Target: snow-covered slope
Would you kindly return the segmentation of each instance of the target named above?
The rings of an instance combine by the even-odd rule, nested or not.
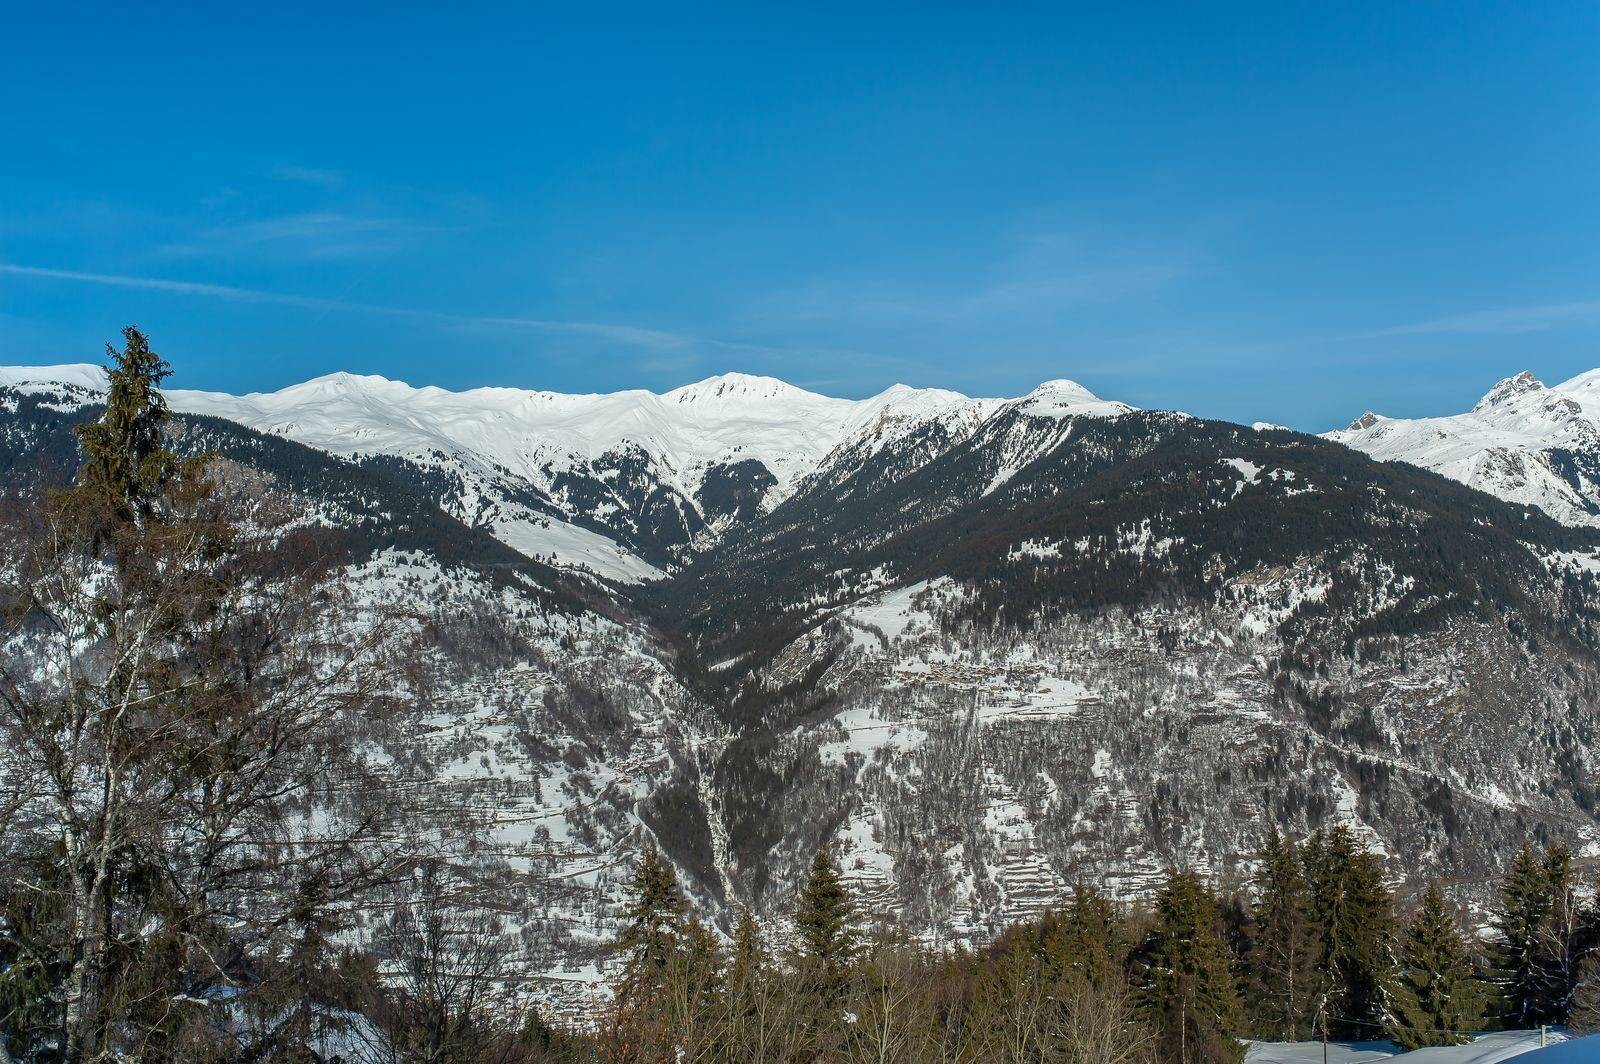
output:
[[[1581,1047],[1575,1044],[1567,1048],[1568,1036],[1559,1032],[1542,1033],[1537,1030],[1515,1030],[1482,1034],[1466,1045],[1431,1047],[1407,1053],[1401,1051],[1390,1042],[1336,1043],[1326,1046],[1319,1042],[1284,1043],[1252,1042],[1246,1054],[1245,1064],[1345,1064],[1374,1064],[1381,1061],[1396,1064],[1492,1064],[1517,1058],[1530,1062],[1564,1060],[1569,1061],[1600,1060],[1600,1045]],[[1551,1047],[1542,1053],[1535,1053],[1545,1041]]]
[[[93,364],[65,364],[52,366],[0,366],[0,386],[17,387],[25,391],[35,391],[42,385],[63,384],[94,392],[103,391],[106,379],[103,368]]]
[[[660,394],[638,389],[602,394],[574,394],[491,387],[459,392],[337,372],[277,392],[242,395],[186,390],[168,391],[169,404],[177,411],[216,416],[353,460],[398,459],[424,475],[441,473],[449,485],[440,503],[458,518],[490,528],[497,537],[527,555],[626,582],[658,577],[693,545],[702,545],[789,497],[805,478],[840,464],[853,465],[929,425],[939,425],[944,447],[962,441],[995,414],[1014,409],[1040,417],[1116,416],[1133,408],[1102,400],[1071,381],[1052,381],[1019,400],[975,399],[951,391],[896,386],[863,401],[814,394],[773,378],[729,373]],[[0,384],[35,390],[55,387],[61,403],[86,402],[105,385],[98,366],[0,367]]]
[[[1499,382],[1469,412],[1443,417],[1399,420],[1368,412],[1345,429],[1325,434],[1330,438],[1361,450],[1381,460],[1410,462],[1513,502],[1534,505],[1567,524],[1600,525],[1600,370],[1593,370],[1550,388],[1526,372]]]
[[[467,451],[537,483],[546,482],[552,470],[595,461],[629,446],[641,448],[658,462],[673,485],[688,494],[711,465],[756,457],[786,486],[818,462],[848,421],[858,404],[802,391],[775,379],[731,374],[658,395],[641,389],[586,396],[495,387],[456,392],[432,387],[419,388],[380,377],[336,373],[276,392],[238,397],[216,393],[174,392],[171,400],[177,408],[223,416],[261,430],[282,434],[335,453],[412,454],[425,447]]]

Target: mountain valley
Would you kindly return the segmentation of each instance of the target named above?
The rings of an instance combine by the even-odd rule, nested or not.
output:
[[[1369,417],[1330,438],[1135,409],[1059,380],[1012,401],[898,387],[860,402],[815,395],[771,379],[729,374],[670,392],[575,396],[497,388],[455,393],[340,373],[264,396],[170,391],[178,450],[211,453],[322,530],[362,600],[396,609],[421,649],[397,676],[421,707],[413,719],[373,723],[370,742],[402,801],[516,918],[528,968],[573,995],[599,977],[636,853],[653,841],[672,859],[701,912],[726,928],[739,905],[781,916],[818,845],[830,843],[869,912],[897,914],[931,941],[986,941],[1006,922],[1039,913],[1080,881],[1129,897],[1174,863],[1238,883],[1267,830],[1347,824],[1413,881],[1435,877],[1476,907],[1521,839],[1563,840],[1600,857],[1600,519],[1600,432],[1587,419],[1587,376],[1549,390],[1524,375],[1500,384],[1471,415],[1419,423]],[[95,416],[103,384],[96,367],[0,368],[0,468],[14,487],[57,481],[75,466],[72,425]]]

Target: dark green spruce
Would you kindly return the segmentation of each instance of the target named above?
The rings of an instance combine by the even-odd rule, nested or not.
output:
[[[1428,886],[1420,907],[1407,926],[1397,973],[1392,985],[1388,1034],[1403,1050],[1414,1050],[1429,1046],[1461,1045],[1469,1042],[1482,1021],[1482,992],[1474,976],[1472,962],[1454,916],[1437,886]]]
[[[1230,952],[1223,936],[1218,906],[1213,894],[1195,873],[1170,870],[1156,902],[1154,926],[1138,952],[1139,1008],[1153,1036],[1156,1059],[1177,1064],[1221,1064],[1243,1059],[1241,1007]]]
[[[1297,846],[1273,828],[1260,855],[1260,865],[1252,880],[1253,894],[1248,937],[1248,1001],[1255,1029],[1274,1040],[1290,1041],[1311,1036],[1325,983],[1320,962],[1320,945],[1312,917],[1312,897]]]

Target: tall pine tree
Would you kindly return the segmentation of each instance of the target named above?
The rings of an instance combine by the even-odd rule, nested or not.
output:
[[[1085,985],[1099,987],[1120,976],[1127,953],[1126,935],[1121,916],[1111,902],[1092,888],[1079,884],[1074,887],[1070,901],[1061,911],[1046,914],[1039,925],[1038,946],[1044,976],[1059,988],[1070,989]]]
[[[1501,1018],[1507,1027],[1518,1029],[1534,1027],[1546,1021],[1547,985],[1542,959],[1542,940],[1552,909],[1549,871],[1545,863],[1530,845],[1524,844],[1510,863],[1502,885],[1500,907],[1491,919],[1497,936],[1491,951],[1492,973],[1499,993]]]
[[[830,1001],[835,1000],[843,987],[859,949],[855,909],[828,848],[824,846],[815,854],[806,884],[801,892],[794,921],[797,938],[796,969],[806,985]]]
[[[733,936],[728,968],[728,981],[730,985],[748,985],[761,975],[766,962],[766,947],[760,926],[753,913],[748,907],[741,905]]]
[[[1156,903],[1155,923],[1139,952],[1139,1008],[1152,1033],[1157,1059],[1178,1064],[1232,1064],[1243,1059],[1239,995],[1231,966],[1232,958],[1223,938],[1216,899],[1198,876],[1170,869]]]
[[[1462,1045],[1472,1040],[1469,1033],[1481,1026],[1482,994],[1473,974],[1471,961],[1454,918],[1437,886],[1428,886],[1419,909],[1408,924],[1401,953],[1398,975],[1392,985],[1388,1034],[1405,1051],[1438,1045]]]
[[[109,391],[101,420],[77,428],[85,460],[78,474],[79,489],[107,507],[116,518],[128,520],[152,515],[163,489],[178,470],[178,459],[164,447],[161,429],[171,415],[159,387],[170,374],[170,365],[150,349],[147,338],[132,324],[123,330],[124,348],[120,353],[107,343]]]
[[[1253,903],[1249,923],[1248,994],[1255,1031],[1276,1040],[1296,1040],[1310,1035],[1323,982],[1318,961],[1318,942],[1313,924],[1311,895],[1297,847],[1273,828],[1260,855],[1260,865],[1253,878]]]
[[[1543,1023],[1559,1024],[1566,1022],[1585,949],[1585,917],[1577,893],[1571,850],[1563,844],[1553,844],[1547,848],[1544,858],[1545,881],[1549,899],[1547,914],[1538,937],[1537,959],[1541,982],[1539,1004]]]
[[[645,850],[633,882],[631,899],[625,915],[625,923],[615,943],[615,949],[624,956],[622,981],[618,996],[635,994],[658,984],[677,952],[683,937],[688,906],[673,869],[655,846]]]
[[[1341,971],[1344,980],[1346,1021],[1363,1023],[1368,1032],[1386,1016],[1387,993],[1394,969],[1394,954],[1398,925],[1394,912],[1392,895],[1387,885],[1381,861],[1375,853],[1364,850],[1355,855],[1349,873],[1346,936],[1347,940]]]
[[[1360,846],[1351,832],[1342,826],[1312,835],[1303,849],[1303,861],[1310,888],[1314,926],[1319,943],[1318,958],[1327,982],[1322,1008],[1330,1030],[1346,1037],[1369,1037],[1382,1027],[1386,1011],[1386,986],[1392,974],[1395,928],[1392,898],[1385,883],[1380,859]]]

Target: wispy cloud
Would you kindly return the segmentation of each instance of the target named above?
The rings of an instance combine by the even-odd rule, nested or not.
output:
[[[440,324],[472,328],[517,329],[603,340],[656,353],[684,352],[701,346],[724,350],[774,353],[775,348],[623,324],[514,316],[470,315],[339,300],[226,285],[155,277],[109,274],[0,262],[0,273],[54,280],[284,306],[325,311],[344,311],[435,322]]]
[[[1600,317],[1600,300],[1582,301],[1492,309],[1430,319],[1407,324],[1352,334],[1340,339],[1368,339],[1390,337],[1455,334],[1476,334],[1509,335],[1541,331],[1574,321]]]
[[[398,218],[357,216],[335,211],[309,211],[266,217],[212,227],[206,233],[224,239],[263,243],[290,240],[328,240],[398,232],[443,231],[446,227],[425,225]]]
[[[1169,290],[1199,274],[1204,263],[1206,242],[1202,235],[1147,234],[1110,229],[1090,221],[1073,226],[1059,217],[1031,216],[998,229],[988,240],[988,255],[928,255],[925,268],[897,277],[858,273],[824,276],[760,299],[756,313],[797,321],[850,321],[868,326],[961,326],[990,330],[1053,326],[1065,315],[1091,308],[1131,304]]]
[[[342,184],[346,178],[343,172],[335,169],[309,167],[289,164],[284,164],[272,168],[271,176],[283,181],[329,188]]]
[[[265,302],[293,306],[328,309],[349,306],[331,300],[207,283],[158,278],[107,274],[0,262],[0,273],[127,288],[166,291],[179,294],[208,296],[255,302]]]
[[[359,214],[336,210],[310,210],[243,219],[215,224],[199,230],[186,240],[164,246],[161,252],[177,256],[253,254],[282,255],[306,259],[335,258],[392,252],[424,236],[455,231],[453,227],[423,223],[397,216]]]

